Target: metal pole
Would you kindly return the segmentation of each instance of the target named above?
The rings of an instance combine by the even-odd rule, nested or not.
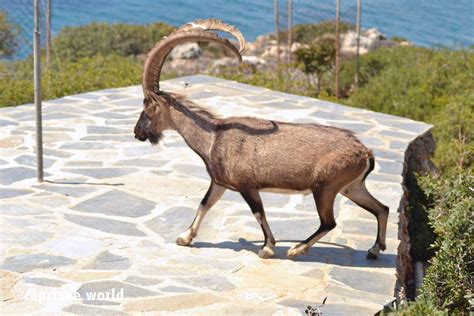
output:
[[[43,161],[42,134],[42,130],[41,87],[41,51],[40,53],[41,46],[40,42],[39,21],[39,7],[38,0],[34,0],[34,95],[36,111],[36,143],[37,165],[37,182],[43,182]]]
[[[275,23],[275,28],[277,47],[277,63],[279,66],[280,62],[280,45],[279,26],[279,5],[278,0],[274,0],[274,5]]]
[[[360,62],[360,46],[361,18],[361,0],[357,0],[357,13],[356,30],[357,34],[356,59],[356,67],[355,82],[355,86],[358,87],[359,83]]]
[[[288,63],[290,64],[292,61],[292,55],[291,51],[292,41],[292,0],[288,0]]]
[[[47,36],[46,55],[46,67],[49,67],[50,63],[51,53],[51,44],[52,40],[51,29],[51,24],[52,6],[52,0],[48,0],[47,13]]]
[[[340,68],[340,32],[339,28],[340,18],[340,0],[336,0],[336,63],[335,67],[336,87],[336,98],[339,99],[340,95],[339,90],[340,80],[339,76]]]

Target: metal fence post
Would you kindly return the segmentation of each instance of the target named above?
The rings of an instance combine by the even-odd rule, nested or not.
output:
[[[335,90],[336,98],[339,99],[340,97],[340,77],[339,79],[340,73],[340,30],[339,26],[340,22],[340,0],[336,0],[336,43],[335,74],[335,81],[336,79],[335,86]]]
[[[39,21],[39,6],[38,1],[40,0],[35,0],[34,3],[34,95],[36,111],[36,138],[37,172],[37,182],[43,182],[43,152],[42,141],[43,143],[42,134],[42,115],[41,84],[41,46],[40,42]]]
[[[275,29],[277,48],[277,64],[280,65],[280,44],[279,25],[279,5],[278,0],[274,0],[274,6],[275,24]]]
[[[288,0],[288,63],[291,64],[292,60],[292,54],[291,50],[292,42],[292,0]]]
[[[360,60],[360,42],[361,22],[361,0],[357,0],[357,15],[356,28],[357,36],[356,57],[356,67],[355,82],[355,86],[358,87],[359,83]]]
[[[51,21],[52,15],[52,0],[48,0],[47,10],[46,19],[47,34],[46,43],[46,67],[49,67],[51,58],[51,46],[52,38],[51,29],[52,19]]]

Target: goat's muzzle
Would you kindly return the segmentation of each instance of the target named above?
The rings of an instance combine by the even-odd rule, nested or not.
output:
[[[159,133],[155,133],[152,129],[152,123],[151,121],[143,111],[142,111],[134,129],[135,138],[141,141],[145,141],[148,140],[153,144],[157,144],[161,138],[162,136],[161,132]]]

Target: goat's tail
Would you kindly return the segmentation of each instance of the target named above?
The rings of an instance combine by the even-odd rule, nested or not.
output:
[[[370,150],[367,155],[368,165],[369,163],[369,165],[361,182],[364,182],[369,174],[373,171],[375,165],[375,161],[373,152]]]

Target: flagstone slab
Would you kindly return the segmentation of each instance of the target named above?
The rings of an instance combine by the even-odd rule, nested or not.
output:
[[[0,191],[0,199],[3,199],[16,197],[24,195],[33,193],[33,191],[32,190],[22,189],[13,189],[1,188]]]
[[[132,168],[74,168],[76,169],[68,168],[64,168],[63,171],[71,173],[74,173],[83,175],[98,179],[113,178],[124,176],[136,171],[136,169]]]
[[[6,185],[11,184],[15,182],[30,178],[35,178],[36,176],[36,172],[35,170],[31,168],[21,167],[10,167],[12,168],[8,168],[0,169],[0,184]]]
[[[125,257],[113,254],[107,251],[101,253],[96,257],[92,263],[84,267],[85,269],[100,270],[124,270],[128,269],[131,265],[130,260]]]
[[[113,281],[99,281],[95,282],[89,282],[82,285],[77,291],[82,299],[89,300],[94,300],[100,297],[94,297],[93,295],[106,292],[118,294],[122,291],[124,292],[124,298],[131,298],[152,296],[159,295],[157,292],[151,291],[147,289],[132,285],[123,282]]]
[[[76,261],[70,258],[65,257],[61,256],[56,256],[40,253],[36,253],[34,254],[26,254],[9,257],[6,258],[0,266],[0,268],[10,271],[21,272],[25,272],[36,269],[45,269],[70,265],[74,264]]]
[[[99,213],[109,215],[128,217],[140,217],[149,214],[151,210],[155,207],[155,203],[153,202],[119,190],[112,190],[84,201],[73,207],[74,210],[90,213]]]
[[[138,230],[134,224],[127,222],[95,217],[89,216],[69,215],[65,215],[65,219],[77,224],[80,225],[98,230],[107,233],[123,235],[132,236],[146,236],[142,231]]]

